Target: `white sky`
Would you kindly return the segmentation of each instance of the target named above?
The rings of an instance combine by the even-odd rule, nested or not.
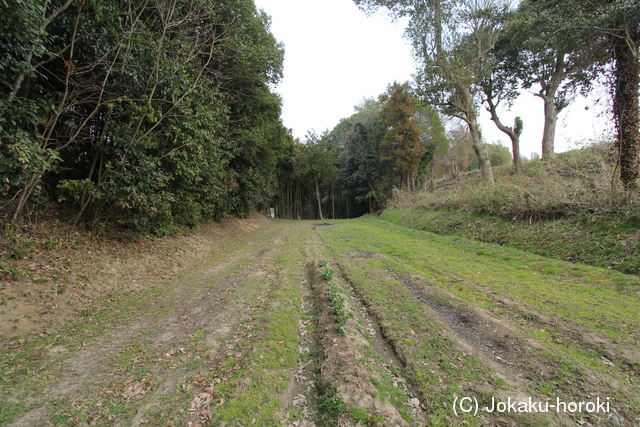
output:
[[[353,115],[355,107],[365,98],[377,97],[394,81],[403,82],[411,80],[415,67],[409,42],[403,38],[404,24],[394,22],[382,11],[370,17],[359,10],[352,0],[255,0],[255,5],[272,17],[272,34],[285,45],[284,78],[276,89],[283,99],[283,124],[292,130],[294,137],[302,139],[312,129],[319,133],[332,129],[341,119]],[[575,147],[580,141],[600,138],[605,131],[612,131],[606,102],[601,106],[585,110],[585,106],[594,102],[581,99],[561,113],[558,123],[556,137],[556,151],[561,152]],[[528,158],[532,152],[540,152],[543,119],[542,100],[526,92],[518,100],[511,111],[505,111],[503,123],[511,125],[515,116],[520,115],[524,121],[525,128],[521,140],[521,153]],[[487,114],[481,114],[481,123],[484,137],[487,142],[499,142],[510,147],[510,141],[489,119]]]

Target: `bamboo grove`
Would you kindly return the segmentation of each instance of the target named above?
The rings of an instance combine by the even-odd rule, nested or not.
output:
[[[410,191],[429,177],[433,159],[446,153],[449,145],[440,117],[435,109],[418,101],[408,83],[400,84],[396,82],[390,85],[385,93],[374,99],[367,99],[355,108],[355,114],[342,120],[331,130],[319,135],[312,131],[307,134],[304,142],[296,142],[285,162],[280,165],[280,192],[274,201],[277,217],[299,219],[310,218],[349,218],[375,211],[382,207],[392,194],[394,188]]]

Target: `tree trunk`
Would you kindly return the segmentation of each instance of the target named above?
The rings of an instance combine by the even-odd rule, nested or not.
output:
[[[490,158],[487,150],[480,133],[480,129],[477,120],[477,111],[473,101],[473,97],[471,93],[471,89],[467,84],[461,85],[457,88],[461,110],[464,115],[469,130],[472,146],[477,157],[483,183],[492,186],[494,185],[494,180]]]
[[[499,118],[496,107],[491,96],[491,94],[487,93],[487,102],[489,106],[488,110],[491,115],[491,120],[495,123],[499,130],[508,135],[512,144],[512,148],[514,172],[515,174],[519,174],[521,167],[521,159],[520,154],[519,139],[522,132],[522,122],[519,117],[516,117],[513,128],[504,125]]]
[[[490,158],[486,147],[481,138],[479,128],[475,114],[472,114],[469,123],[469,127],[472,145],[478,159],[479,168],[481,173],[482,180],[485,184],[493,186],[495,182],[494,180]]]
[[[320,193],[318,180],[316,177],[315,183],[317,199],[319,212],[320,218],[321,220],[325,220],[324,219],[322,211],[322,207]]]
[[[334,187],[332,183],[331,188],[331,193],[332,211],[332,219],[335,220],[335,206],[334,191]]]
[[[288,208],[286,216],[287,219],[292,219],[294,218],[293,209],[293,193],[291,181],[291,177],[288,177],[287,181],[288,193]]]
[[[618,139],[617,143],[619,152],[620,178],[625,188],[637,188],[640,171],[640,161],[639,108],[638,97],[640,65],[638,55],[638,46],[640,42],[640,35],[636,32],[629,41],[624,37],[618,37],[614,40],[615,74],[616,82],[614,100],[614,114],[618,131]]]
[[[30,197],[39,179],[43,175],[40,173],[32,172],[29,177],[28,183],[24,185],[21,193],[17,200],[17,204],[12,216],[11,221],[12,223],[16,223],[22,211]]]
[[[516,175],[520,173],[522,165],[521,162],[521,157],[520,153],[519,140],[520,134],[516,134],[511,138],[512,144],[512,148],[513,160],[514,172]]]
[[[542,149],[542,159],[555,157],[555,133],[558,113],[567,105],[566,100],[562,99],[556,100],[556,94],[562,82],[566,77],[564,53],[560,51],[556,53],[556,61],[554,69],[550,79],[546,82],[541,84],[542,88],[540,92],[536,95],[543,99],[544,103],[544,115],[545,121],[543,130]]]
[[[346,214],[347,218],[350,218],[350,207],[349,200],[350,202],[350,197],[347,197],[346,200]]]
[[[544,122],[542,144],[542,159],[553,158],[555,154],[554,150],[555,150],[554,144],[557,119],[559,111],[556,107],[554,97],[546,95],[542,97],[544,101]]]

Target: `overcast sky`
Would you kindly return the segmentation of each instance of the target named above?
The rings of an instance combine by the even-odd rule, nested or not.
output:
[[[312,129],[319,133],[332,129],[341,119],[353,115],[355,107],[365,98],[374,98],[385,91],[389,84],[411,80],[415,67],[409,42],[403,38],[404,22],[394,22],[382,11],[370,17],[358,9],[352,0],[255,0],[256,5],[272,17],[272,33],[285,47],[284,79],[275,90],[283,97],[283,124],[292,130],[294,137],[302,139]],[[558,125],[555,151],[565,151],[583,140],[596,139],[611,129],[607,104],[593,107],[593,101],[580,100],[560,114]],[[523,118],[525,127],[521,143],[521,154],[527,157],[534,151],[539,152],[542,133],[542,101],[529,93],[524,93],[510,111],[504,111],[504,123],[510,125],[517,114]],[[501,142],[510,147],[510,140],[496,128],[486,114],[480,119],[486,142]]]

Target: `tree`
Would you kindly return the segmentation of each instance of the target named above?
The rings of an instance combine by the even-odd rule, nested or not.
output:
[[[441,121],[440,115],[436,109],[428,104],[424,103],[420,103],[416,110],[415,119],[417,120],[420,133],[420,145],[424,148],[420,163],[420,174],[423,178],[431,176],[431,167],[435,158],[444,156],[449,148],[449,141],[446,135],[445,129]]]
[[[541,70],[558,70],[557,76],[565,75],[569,81],[556,98],[556,110],[567,100],[561,95],[569,88],[578,87],[585,90],[612,60],[613,77],[612,81],[613,113],[618,133],[618,144],[621,182],[628,188],[636,187],[640,172],[640,147],[638,105],[640,28],[640,3],[636,1],[608,0],[585,1],[571,0],[560,2],[549,0],[529,1],[522,2],[519,8],[518,19],[512,24],[514,37],[521,34],[526,49],[532,53],[531,65]],[[552,90],[559,78],[552,79],[554,74],[549,71],[537,74],[551,76],[545,79]]]
[[[484,58],[491,50],[496,39],[495,30],[500,25],[506,6],[499,1],[481,0],[462,2],[443,0],[354,0],[356,4],[368,10],[373,10],[379,7],[386,7],[396,16],[405,16],[410,18],[407,34],[413,43],[415,56],[423,65],[418,71],[417,81],[420,94],[428,99],[431,104],[440,108],[444,113],[460,118],[468,125],[474,150],[478,158],[483,181],[491,186],[494,182],[490,159],[482,140],[477,118],[477,104],[478,83],[483,73]]]
[[[619,152],[620,176],[623,185],[628,188],[637,188],[640,175],[640,140],[639,127],[640,123],[639,110],[640,60],[639,50],[640,42],[640,4],[636,2],[610,1],[603,1],[597,13],[588,15],[592,20],[591,24],[600,29],[605,34],[614,63],[614,76],[615,80],[613,113],[618,131],[617,144]]]
[[[346,196],[346,216],[358,215],[377,210],[384,201],[381,185],[382,181],[382,169],[380,159],[380,146],[385,130],[381,117],[382,104],[379,100],[371,98],[354,107],[356,111],[351,117],[342,120],[323,138],[338,150],[338,181],[340,193]]]
[[[580,15],[580,8],[567,7],[570,2],[526,1],[521,2],[516,12],[510,17],[504,36],[513,46],[510,54],[517,54],[519,66],[511,69],[522,81],[524,88],[529,89],[536,85],[540,88],[533,94],[544,101],[544,123],[542,143],[542,159],[554,157],[555,133],[558,114],[571,103],[575,93],[580,90],[584,92],[588,90],[596,72],[593,67],[602,53],[595,33],[584,33],[580,38],[569,28],[574,27],[568,21],[576,14]]]
[[[264,207],[277,191],[276,166],[292,143],[280,119],[281,100],[270,88],[282,77],[283,49],[270,32],[268,15],[256,9],[252,0],[115,0],[110,2],[90,1],[49,0],[42,2],[0,2],[0,8],[7,17],[0,25],[0,44],[9,52],[1,60],[0,87],[0,172],[2,211],[15,221],[33,198],[63,201],[76,210],[76,219],[96,224],[100,218],[127,227],[166,231],[176,222],[195,224],[201,217],[221,217],[232,213],[244,215],[257,207]]]
[[[446,152],[435,158],[432,164],[432,175],[436,178],[447,177],[450,179],[454,179],[458,177],[460,173],[469,171],[473,159],[472,159],[468,126],[464,125],[464,123],[456,120],[447,133],[448,146]]]
[[[332,183],[335,179],[337,175],[337,152],[327,143],[325,139],[321,138],[313,131],[309,131],[306,136],[305,140],[305,144],[300,146],[299,166],[301,173],[306,180],[312,184],[315,193],[319,218],[324,221],[321,190],[322,184],[327,182]]]
[[[383,107],[381,114],[386,130],[380,148],[382,164],[387,166],[389,172],[398,177],[402,189],[410,192],[414,186],[421,159],[425,149],[420,143],[420,129],[414,116],[416,111],[417,99],[411,94],[411,88],[408,83],[401,84],[395,83],[388,88],[386,94],[382,97]],[[392,177],[388,176],[388,181],[392,181]]]
[[[484,82],[483,86],[483,90],[485,94],[485,100],[487,104],[487,111],[491,114],[491,119],[501,131],[509,136],[512,146],[514,173],[517,174],[521,171],[521,165],[520,146],[519,142],[524,126],[522,119],[519,116],[515,117],[513,126],[508,126],[503,123],[498,115],[497,110],[500,100],[496,100],[496,90],[494,84],[494,80],[491,78]]]
[[[42,127],[48,116],[55,108],[55,100],[48,97],[42,87],[35,83],[34,89],[43,95],[36,97],[30,96],[25,84],[38,75],[43,64],[66,53],[66,48],[59,53],[54,52],[49,33],[56,22],[64,18],[73,1],[67,0],[63,2],[0,2],[0,13],[3,17],[0,27],[0,43],[3,53],[0,63],[0,89],[2,93],[0,97],[0,138],[2,145],[0,152],[0,171],[2,183],[1,195],[16,201],[12,216],[14,221],[38,185],[40,177],[54,166],[58,156],[42,141],[43,131]]]
[[[484,97],[485,106],[492,120],[500,130],[510,138],[512,147],[514,173],[519,174],[521,166],[520,146],[519,142],[524,126],[521,117],[515,117],[513,126],[508,126],[499,118],[498,108],[501,103],[510,106],[519,95],[520,82],[518,78],[518,72],[522,66],[523,59],[521,52],[501,30],[497,43],[487,57],[488,64],[486,73],[480,84]]]

